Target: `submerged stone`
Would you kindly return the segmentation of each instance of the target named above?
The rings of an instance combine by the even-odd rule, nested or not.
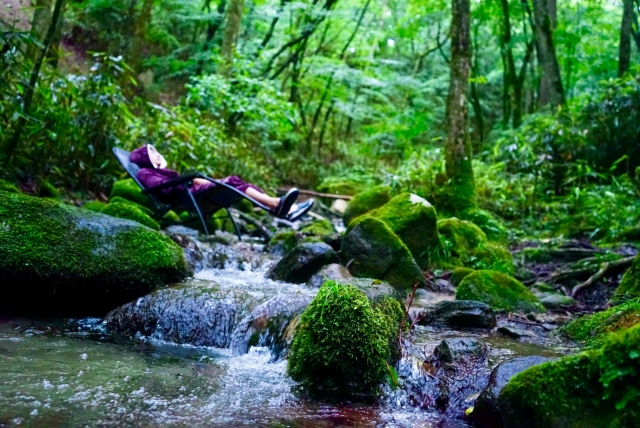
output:
[[[366,213],[387,203],[391,198],[392,189],[387,186],[377,186],[358,194],[351,200],[347,206],[343,215],[344,224],[348,226],[353,219]]]
[[[496,327],[496,317],[490,306],[483,302],[462,300],[455,301],[443,301],[438,303],[431,308],[424,309],[418,316],[422,317],[418,323],[422,325],[457,328],[457,329],[478,328],[490,329]]]
[[[452,364],[458,360],[470,357],[473,358],[486,358],[488,350],[485,344],[480,340],[473,338],[455,338],[451,339],[445,339],[435,348],[434,355],[441,364]]]
[[[499,309],[508,311],[531,312],[537,313],[544,312],[544,308],[533,293],[521,283],[515,279],[503,273],[485,270],[480,270],[466,276],[456,291],[456,299],[463,300],[471,300],[480,301],[488,304],[494,309]]]
[[[367,217],[358,222],[343,239],[341,250],[341,257],[351,273],[356,277],[380,279],[389,283],[399,290],[410,290],[415,283],[424,283],[424,277],[408,249],[400,239],[389,228],[384,222],[371,217]]]
[[[302,243],[296,247],[273,266],[267,274],[267,277],[271,279],[294,283],[303,283],[309,280],[318,270],[324,266],[338,261],[337,253],[327,244],[320,242],[315,243]]]
[[[4,192],[0,197],[0,272],[4,295],[0,305],[15,311],[29,310],[59,315],[70,314],[100,314],[150,291],[158,286],[179,281],[185,277],[187,272],[182,250],[167,237],[136,223],[73,207],[57,201]]]

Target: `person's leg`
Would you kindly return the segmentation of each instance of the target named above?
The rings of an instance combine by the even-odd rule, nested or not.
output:
[[[257,190],[252,187],[247,187],[244,192],[250,197],[261,203],[270,207],[273,208],[277,208],[280,202],[280,198],[271,197]],[[297,210],[297,204],[294,204],[289,211],[290,213]]]

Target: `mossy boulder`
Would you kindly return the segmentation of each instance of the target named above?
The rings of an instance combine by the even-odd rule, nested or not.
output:
[[[533,293],[521,283],[515,279],[503,273],[494,271],[484,270],[480,270],[467,275],[456,289],[456,300],[471,300],[480,301],[488,304],[494,309],[499,310],[540,313],[544,312],[544,308]]]
[[[376,302],[371,302],[364,293],[354,286],[342,284],[334,281],[327,281],[320,289],[317,295],[301,316],[293,341],[288,362],[287,373],[307,391],[317,395],[336,397],[367,395],[376,395],[380,384],[384,381],[389,366],[393,366],[397,357],[397,336],[399,325],[404,315],[400,304],[392,298],[385,297]]]
[[[119,196],[115,196],[115,197],[110,198],[109,203],[123,203],[131,205],[136,207],[148,215],[151,216],[153,215],[154,211],[148,208],[133,201],[124,198]]]
[[[588,351],[583,353],[533,367],[513,377],[499,394],[499,407],[502,412],[505,428],[620,428],[636,426],[640,412],[640,391],[637,386],[640,382],[640,325],[611,336],[605,340],[604,345],[601,349]]]
[[[491,241],[505,241],[507,236],[507,230],[503,222],[490,212],[476,207],[472,207],[459,213],[459,219],[470,221],[479,227],[487,236]]]
[[[114,217],[132,220],[144,225],[155,230],[159,230],[160,228],[159,224],[140,208],[132,204],[120,202],[114,202],[106,205],[99,211],[102,213]]]
[[[273,236],[269,242],[267,248],[269,251],[275,254],[279,254],[279,255],[288,253],[294,249],[303,239],[303,235],[293,230],[287,230],[289,231],[279,232]]]
[[[567,324],[562,328],[561,332],[569,338],[576,341],[580,342],[590,348],[599,347],[608,336],[615,332],[629,328],[640,323],[640,299],[634,299],[617,306],[615,306],[607,310],[583,316]]]
[[[150,198],[142,194],[141,188],[136,184],[134,180],[129,178],[127,179],[117,181],[113,184],[110,198],[121,197],[150,209],[154,208],[153,204]]]
[[[54,200],[3,192],[0,196],[0,275],[2,279],[3,297],[0,304],[14,311],[33,311],[58,315],[75,314],[102,314],[119,305],[147,293],[156,287],[181,280],[187,275],[182,249],[168,237],[133,222],[73,207]]]
[[[640,255],[637,256],[632,265],[625,273],[616,291],[615,300],[626,300],[631,298],[640,297]]]
[[[442,238],[451,264],[476,269],[488,269],[511,274],[515,271],[512,254],[501,245],[490,241],[487,236],[478,226],[471,222],[454,217],[446,219],[439,220],[437,224],[439,232]]]
[[[453,270],[451,274],[450,281],[454,287],[455,287],[459,286],[463,279],[470,274],[474,272],[475,272],[475,270],[470,268],[458,267]]]
[[[331,222],[327,218],[322,220],[317,220],[312,223],[301,228],[299,232],[308,235],[322,236],[330,234],[336,232],[335,228]]]
[[[101,209],[107,205],[107,203],[98,200],[95,200],[87,202],[81,206],[83,207],[81,208],[96,212],[100,212]]]
[[[12,193],[21,193],[21,192],[16,185],[12,183],[5,180],[0,179],[0,191],[2,191]]]
[[[344,224],[347,225],[355,218],[383,205],[390,201],[392,194],[392,189],[387,186],[377,186],[356,195],[349,203],[343,215]]]
[[[310,242],[297,245],[294,249],[281,258],[267,273],[267,277],[271,279],[294,283],[301,283],[306,282],[319,270],[323,267],[330,264],[337,263],[338,257],[334,250],[328,245],[322,242]]]
[[[437,259],[441,252],[441,245],[438,232],[436,210],[428,201],[417,195],[409,193],[403,193],[393,198],[386,204],[351,222],[348,228],[353,228],[362,218],[372,217],[382,221],[400,238],[410,251],[418,264],[422,268],[426,268],[429,263],[430,259]]]
[[[409,250],[396,234],[383,222],[372,217],[368,217],[363,219],[344,236],[341,246],[341,257],[353,276],[364,278],[374,278],[388,282],[397,289],[405,291],[411,289],[415,283],[424,283],[424,277]]]

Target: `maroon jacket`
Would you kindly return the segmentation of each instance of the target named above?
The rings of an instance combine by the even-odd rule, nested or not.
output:
[[[148,153],[147,145],[143,145],[130,153],[130,161],[138,165],[140,169],[137,174],[138,180],[147,188],[153,187],[162,184],[181,175],[176,171],[165,168],[155,168],[150,159]],[[183,195],[186,188],[184,185],[180,185],[162,190],[160,198],[163,202],[169,202]],[[189,190],[193,193],[215,186],[212,183],[203,185],[193,185]]]

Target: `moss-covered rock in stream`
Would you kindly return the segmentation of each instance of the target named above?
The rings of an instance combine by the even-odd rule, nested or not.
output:
[[[312,223],[301,228],[299,232],[308,235],[322,236],[330,234],[336,232],[335,228],[331,222],[327,218],[322,220],[317,220]]]
[[[119,219],[64,204],[54,200],[3,192],[0,197],[0,273],[3,295],[0,305],[15,311],[36,311],[40,313],[65,314],[103,313],[116,306],[146,293],[158,286],[181,280],[187,273],[182,249],[165,236],[131,221]]]
[[[269,271],[266,276],[271,279],[294,283],[301,283],[306,282],[322,267],[333,263],[337,263],[338,257],[334,250],[328,245],[322,242],[309,242],[300,244],[278,261]]]
[[[21,192],[16,185],[12,183],[5,180],[0,179],[0,191],[2,191],[10,193],[21,193]]]
[[[374,278],[388,282],[399,290],[410,290],[415,283],[424,283],[424,277],[409,250],[396,234],[383,222],[372,217],[368,217],[363,219],[344,236],[341,246],[341,257],[353,276],[364,278]]]
[[[476,269],[488,269],[512,274],[515,270],[511,253],[501,245],[490,241],[482,230],[472,222],[453,217],[447,219],[439,220],[437,224],[438,230],[442,237],[449,257],[450,264]]]
[[[526,312],[533,312],[537,313],[544,312],[544,308],[534,294],[520,282],[504,273],[486,270],[480,270],[467,275],[456,289],[456,300],[471,300],[480,301],[488,304],[494,309],[499,309],[509,311]]]
[[[560,331],[569,338],[576,341],[581,342],[590,348],[599,347],[608,336],[618,331],[629,328],[640,323],[640,299],[637,298],[626,302],[620,305],[601,312],[583,316],[565,325]]]
[[[375,209],[351,222],[348,231],[357,225],[360,220],[368,217],[372,217],[382,221],[400,238],[410,251],[418,264],[422,268],[426,268],[430,261],[436,261],[442,252],[437,225],[437,215],[434,207],[426,200],[414,194],[404,193],[393,198],[386,204],[379,208]]]
[[[616,291],[614,299],[620,301],[627,300],[633,298],[640,297],[640,255],[637,256],[632,265],[625,273]]]
[[[636,426],[640,412],[640,391],[637,386],[640,382],[640,325],[608,337],[601,349],[590,351],[533,367],[513,377],[499,394],[499,405],[502,412],[505,428],[623,428]]]
[[[327,281],[320,289],[317,295],[301,316],[294,338],[289,357],[287,371],[290,376],[309,392],[333,398],[354,395],[376,395],[378,386],[384,381],[389,365],[393,366],[396,355],[397,332],[404,313],[399,303],[392,298],[384,297],[373,304],[363,292],[351,285],[346,285],[333,281]]]
[[[345,225],[348,225],[353,219],[385,204],[392,198],[392,189],[387,186],[377,186],[356,195],[349,203],[343,215],[343,220]]]
[[[287,230],[289,231],[279,232],[273,236],[269,242],[267,248],[272,253],[281,255],[289,252],[293,250],[303,239],[303,235],[293,230]]]
[[[110,198],[121,197],[128,200],[153,210],[153,204],[150,198],[142,194],[141,188],[136,184],[134,180],[130,178],[116,181],[113,185]]]
[[[156,230],[160,230],[160,225],[146,213],[143,210],[132,204],[120,202],[114,202],[106,205],[99,211],[102,213],[114,217],[131,220],[135,221],[152,229]]]

